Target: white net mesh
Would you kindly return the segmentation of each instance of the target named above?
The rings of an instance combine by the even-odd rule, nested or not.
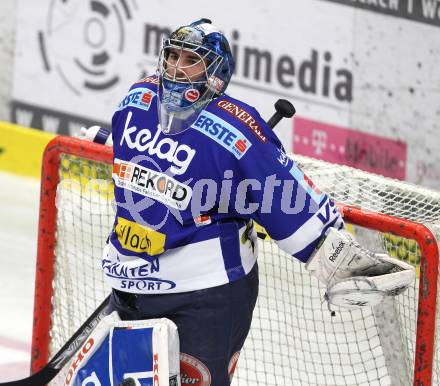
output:
[[[419,279],[407,292],[375,309],[344,311],[336,310],[336,315],[332,317],[326,303],[322,301],[324,291],[315,279],[305,273],[302,265],[285,254],[271,241],[259,241],[260,293],[250,334],[242,351],[233,383],[234,386],[269,385],[409,385],[413,383]],[[56,258],[50,352],[55,353],[68,339],[111,290],[104,284],[100,264],[102,248],[111,229],[114,216],[112,205],[111,169],[109,165],[63,154],[59,168],[60,182],[57,193],[57,231]],[[333,165],[302,157],[294,157],[308,175],[321,190],[327,192],[338,202],[427,224],[440,224],[440,194],[426,189],[362,172],[351,168]],[[415,241],[393,235],[352,227],[358,241],[369,249],[383,251],[412,263],[418,268],[420,261],[420,249]],[[433,384],[440,384],[439,358],[436,354],[433,367]],[[436,324],[439,328],[438,306]],[[100,185],[96,179],[107,181]],[[437,353],[437,337],[435,347]]]

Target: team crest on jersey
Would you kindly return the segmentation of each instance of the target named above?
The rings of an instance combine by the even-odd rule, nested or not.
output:
[[[133,107],[147,111],[149,110],[153,99],[156,95],[155,92],[147,88],[135,88],[129,92],[127,96],[122,100],[118,107],[118,110],[122,110],[128,107]]]
[[[188,186],[163,173],[146,168],[135,163],[115,159],[113,166],[113,177],[116,186],[127,189],[131,191],[154,199],[166,205],[179,210],[184,210],[187,208],[192,196],[192,189]]]
[[[203,111],[198,117],[191,127],[209,137],[234,155],[237,159],[241,159],[246,153],[252,145],[250,141],[238,130],[227,122],[215,115],[207,111]]]

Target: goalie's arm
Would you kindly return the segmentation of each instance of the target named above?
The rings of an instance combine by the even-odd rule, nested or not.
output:
[[[343,228],[343,220],[334,203],[326,194],[320,191],[302,171],[295,161],[286,154],[280,140],[254,108],[247,106],[248,112],[254,120],[256,127],[260,128],[260,141],[253,139],[245,155],[238,160],[233,185],[238,187],[237,192],[237,198],[244,197],[244,204],[240,206],[238,200],[230,206],[230,212],[237,211],[238,216],[249,215],[257,223],[263,227],[279,247],[302,262],[306,262],[313,252],[327,229],[334,226],[338,229]],[[248,128],[244,127],[246,136]]]
[[[414,279],[416,270],[408,264],[385,255],[373,254],[364,249],[344,229],[343,220],[336,206],[328,196],[315,188],[308,178],[293,161],[285,155],[276,139],[268,137],[269,141],[262,145],[257,144],[248,152],[252,157],[244,157],[243,163],[249,162],[244,169],[246,178],[265,182],[264,188],[249,190],[250,201],[263,203],[260,209],[252,214],[252,218],[265,228],[281,249],[306,264],[307,270],[327,287],[327,299],[333,304],[348,307],[371,306],[380,302],[386,296],[395,295],[405,290]],[[264,195],[268,192],[272,193],[271,199]]]
[[[336,206],[328,196],[315,188],[308,178],[292,160],[288,159],[276,141],[260,146],[258,154],[247,160],[257,167],[248,166],[246,177],[266,181],[265,188],[252,190],[250,196],[253,201],[263,203],[261,209],[253,214],[253,219],[265,228],[281,249],[306,264],[307,270],[327,287],[326,296],[330,303],[346,307],[372,306],[380,302],[387,296],[399,294],[411,284],[415,277],[415,270],[411,265],[384,255],[373,254],[362,248],[344,229],[343,220]],[[268,190],[268,181],[274,181],[274,186],[270,209],[265,211],[264,203],[268,201],[264,195]],[[256,175],[257,171],[264,176]],[[272,155],[278,153],[278,158]]]

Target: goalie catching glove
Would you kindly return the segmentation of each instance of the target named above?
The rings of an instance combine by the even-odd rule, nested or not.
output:
[[[374,254],[361,247],[347,231],[339,231],[334,228],[330,228],[321,244],[315,251],[306,264],[306,269],[328,287],[324,298],[330,303],[341,307],[352,308],[369,307],[379,304],[385,297],[398,295],[408,288],[415,278],[415,270],[413,266],[384,254]]]

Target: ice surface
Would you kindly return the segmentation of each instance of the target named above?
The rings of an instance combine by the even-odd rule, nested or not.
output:
[[[6,173],[0,171],[0,308],[1,312],[0,325],[0,381],[18,379],[29,375],[30,361],[30,352],[32,329],[32,316],[38,221],[39,193],[40,181],[35,179],[20,177]]]

